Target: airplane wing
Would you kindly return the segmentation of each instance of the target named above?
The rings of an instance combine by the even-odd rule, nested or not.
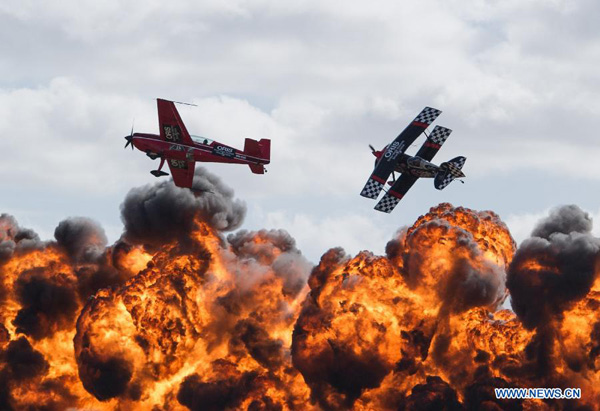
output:
[[[366,184],[361,192],[361,196],[369,198],[376,199],[381,191],[387,179],[394,169],[400,156],[415,140],[441,113],[441,111],[430,107],[425,107],[419,114],[399,135],[392,143],[388,145],[380,160]]]
[[[379,211],[390,213],[395,207],[416,181],[419,178],[408,174],[402,174],[388,191],[381,199],[374,208]]]
[[[173,102],[167,100],[157,99],[158,112],[160,133],[161,139],[169,142],[186,144],[193,146],[194,144]]]
[[[430,162],[437,153],[443,144],[449,136],[453,130],[440,126],[436,126],[427,138],[427,139],[415,155],[426,160]]]
[[[183,187],[191,188],[194,175],[195,162],[191,161],[172,159],[168,159],[167,162],[169,166],[173,180],[176,186]]]

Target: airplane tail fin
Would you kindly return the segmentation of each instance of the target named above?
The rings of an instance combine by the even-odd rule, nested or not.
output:
[[[271,141],[268,139],[262,139],[259,141],[247,138],[245,140],[244,152],[246,155],[258,158],[260,162],[259,164],[249,164],[251,171],[256,174],[264,174],[265,170],[264,168],[264,164],[270,164],[270,145]]]
[[[450,184],[454,179],[459,178],[465,177],[465,175],[462,171],[462,167],[463,167],[466,161],[466,157],[459,156],[441,164],[438,172],[434,179],[434,185],[436,189],[441,190]]]

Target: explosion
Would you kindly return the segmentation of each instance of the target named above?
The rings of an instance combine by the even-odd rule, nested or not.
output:
[[[22,228],[11,215],[0,215],[0,410],[344,410],[525,409],[529,410],[591,408],[600,401],[600,321],[595,313],[600,306],[599,240],[591,235],[592,222],[588,215],[575,206],[561,207],[540,223],[518,249],[498,215],[440,203],[408,228],[401,229],[387,245],[385,257],[366,251],[350,257],[340,247],[326,251],[315,267],[298,250],[292,237],[283,230],[240,231],[246,208],[218,178],[199,168],[191,191],[166,182],[130,190],[121,207],[124,235],[110,246],[101,226],[86,218],[68,218],[57,225],[54,241],[41,241],[33,231]],[[508,387],[581,387],[582,400],[498,400],[493,389]],[[514,311],[504,309],[508,296]]]

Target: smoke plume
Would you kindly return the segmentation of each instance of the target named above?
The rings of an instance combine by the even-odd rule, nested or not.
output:
[[[176,240],[185,243],[195,228],[198,220],[219,231],[232,231],[241,225],[246,212],[246,208],[244,203],[233,198],[234,191],[222,183],[218,177],[207,172],[202,168],[197,168],[192,189],[182,189],[167,181],[132,189],[127,195],[121,207],[121,215],[125,230],[123,239],[132,244],[141,244],[155,247]]]
[[[351,257],[341,248],[326,249],[316,267],[304,257],[291,236],[282,229],[236,230],[242,225],[246,207],[221,180],[203,169],[197,170],[193,190],[179,189],[169,181],[130,190],[121,207],[124,235],[110,246],[100,225],[85,217],[71,217],[59,223],[52,241],[44,241],[9,215],[0,215],[0,410],[254,410],[498,410],[593,409],[600,401],[600,318],[600,283],[597,277],[600,242],[591,234],[592,218],[574,205],[553,210],[517,249],[507,228],[496,213],[442,204],[432,208],[410,227],[402,227],[387,244],[384,257],[365,251]],[[500,400],[495,397],[494,387],[581,387],[582,400]],[[500,309],[509,296],[514,311]]]

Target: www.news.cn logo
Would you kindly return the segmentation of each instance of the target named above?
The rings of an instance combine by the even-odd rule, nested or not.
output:
[[[497,399],[581,399],[581,388],[565,388],[564,390],[560,388],[495,388],[495,394]]]

